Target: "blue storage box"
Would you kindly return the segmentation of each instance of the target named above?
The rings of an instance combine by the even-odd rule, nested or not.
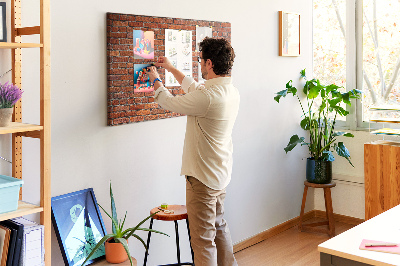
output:
[[[19,194],[20,187],[22,186],[23,182],[22,180],[8,176],[0,175],[0,213],[10,212],[13,211],[17,210],[18,206]]]

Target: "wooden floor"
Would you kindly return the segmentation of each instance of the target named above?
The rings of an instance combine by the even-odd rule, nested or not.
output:
[[[301,232],[298,231],[296,226],[275,236],[248,248],[238,252],[235,255],[239,266],[272,266],[301,265],[308,266],[319,265],[319,254],[317,247],[319,244],[329,239],[328,234]],[[353,227],[355,225],[344,224],[346,223],[336,222],[336,234],[339,234]],[[322,219],[314,218],[306,222],[322,221]]]

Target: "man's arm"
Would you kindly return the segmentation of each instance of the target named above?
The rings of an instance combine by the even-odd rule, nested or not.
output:
[[[158,67],[162,67],[174,75],[175,79],[179,82],[180,85],[182,85],[182,82],[185,76],[185,74],[184,74],[172,65],[168,58],[163,56],[161,56],[158,58],[158,62],[154,64]]]
[[[148,74],[151,82],[154,83],[155,95],[155,101],[163,108],[175,112],[187,115],[204,116],[206,113],[210,104],[210,100],[208,96],[204,91],[200,90],[195,90],[190,93],[180,96],[173,96],[162,84],[159,80],[160,79],[159,75],[155,66],[152,66],[147,69],[145,69],[145,73]],[[194,82],[188,85],[189,89],[194,86]],[[185,76],[183,75],[181,82],[183,81]]]

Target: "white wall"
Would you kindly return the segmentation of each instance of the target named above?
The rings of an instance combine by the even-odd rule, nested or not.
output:
[[[186,118],[182,117],[113,127],[106,127],[107,108],[106,59],[106,12],[110,12],[193,19],[228,21],[232,23],[232,43],[237,55],[233,72],[233,79],[241,94],[240,112],[233,132],[234,150],[234,164],[232,181],[228,188],[226,203],[226,217],[230,225],[234,242],[238,242],[299,215],[304,182],[306,148],[298,148],[286,155],[283,149],[293,133],[299,131],[300,109],[295,98],[289,97],[279,104],[273,100],[274,93],[283,89],[287,81],[293,79],[296,84],[300,69],[307,68],[311,74],[312,64],[312,0],[255,1],[209,1],[193,2],[180,0],[170,1],[161,0],[146,2],[135,2],[127,0],[107,1],[90,0],[76,1],[51,1],[52,125],[52,197],[93,186],[98,202],[109,207],[108,184],[111,179],[119,215],[128,210],[127,225],[134,225],[147,215],[151,208],[163,202],[185,204],[185,179],[179,176]],[[278,10],[301,13],[301,57],[287,58],[278,56]],[[38,79],[37,64],[23,64],[24,111],[23,118],[25,122],[38,122]],[[37,202],[36,183],[38,176],[38,145],[37,140],[24,140],[24,199]],[[175,254],[172,223],[158,222],[156,228],[171,234],[171,238],[156,236],[152,240],[149,265],[175,262]],[[39,17],[31,17],[30,11],[38,1],[23,1],[24,26],[36,25]],[[130,250],[140,263],[143,259],[144,249],[139,242],[131,239]],[[63,261],[53,232],[52,265],[61,265]],[[38,62],[38,51],[24,51],[23,60]],[[10,56],[0,50],[0,70],[6,69]],[[190,259],[187,243],[182,243],[183,259]],[[1,139],[1,151],[9,154],[9,144]],[[103,214],[107,230],[111,230],[109,221]],[[313,208],[312,197],[308,202],[308,209]],[[185,229],[181,226],[181,236],[185,236]]]

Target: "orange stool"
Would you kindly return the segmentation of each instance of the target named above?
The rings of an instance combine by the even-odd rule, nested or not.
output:
[[[194,256],[190,240],[191,242],[187,210],[185,205],[169,205],[165,212],[159,210],[160,206],[153,208],[150,212],[150,214],[158,213],[153,216],[150,221],[150,225],[149,229],[152,229],[154,220],[170,221],[174,221],[175,225],[176,243],[178,264],[166,264],[169,265],[194,265]],[[193,262],[189,262],[181,263],[180,258],[180,251],[179,240],[178,225],[177,221],[185,219],[186,221],[191,251],[192,257]],[[149,231],[147,241],[147,250],[145,253],[144,264],[142,265],[146,266],[151,234],[151,231]],[[168,211],[173,211],[173,213],[168,213]]]
[[[334,221],[332,203],[331,192],[331,188],[336,186],[336,183],[332,181],[331,183],[325,184],[320,184],[310,183],[307,181],[305,181],[304,184],[305,185],[304,190],[302,203],[299,223],[298,226],[299,231],[306,231],[326,233],[331,237],[335,235],[335,225]],[[326,211],[327,221],[311,223],[302,225],[303,220],[305,204],[307,195],[308,187],[319,188],[323,188],[324,190],[325,205]],[[314,228],[321,225],[328,225],[328,229]]]

